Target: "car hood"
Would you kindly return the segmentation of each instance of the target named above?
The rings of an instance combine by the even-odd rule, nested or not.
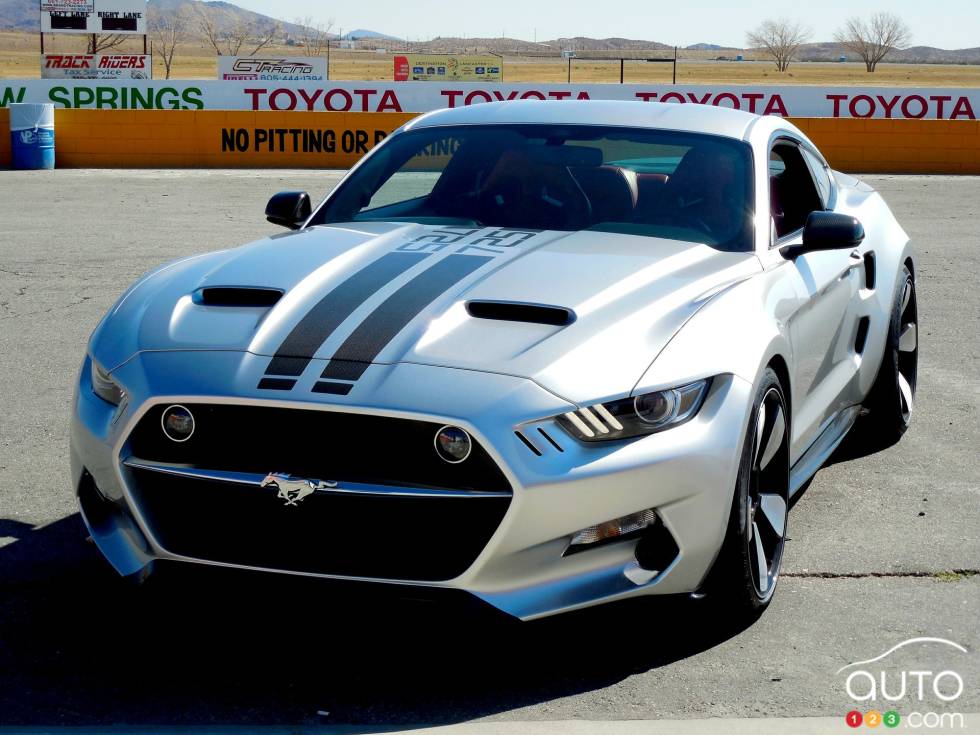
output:
[[[93,335],[91,351],[109,370],[145,350],[217,350],[246,352],[270,357],[269,374],[301,376],[312,360],[333,360],[336,377],[354,381],[367,364],[413,363],[526,377],[573,403],[626,395],[679,328],[712,296],[760,270],[753,254],[720,252],[704,245],[646,237],[590,231],[556,232],[391,223],[354,223],[315,227],[269,238],[246,246],[184,259],[150,273],[124,295]],[[562,307],[572,313],[568,325],[472,316],[466,305],[475,302],[534,304]],[[284,294],[273,306],[209,305],[200,301],[201,289],[215,287],[272,288]]]

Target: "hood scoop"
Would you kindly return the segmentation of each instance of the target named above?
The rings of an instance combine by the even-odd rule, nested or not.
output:
[[[556,326],[567,326],[575,321],[576,315],[572,310],[564,307],[521,302],[478,300],[466,302],[466,309],[471,317],[482,319],[529,323]]]
[[[283,291],[279,289],[258,287],[220,286],[200,288],[193,295],[194,303],[205,306],[224,307],[261,307],[266,308],[274,306],[283,296]]]

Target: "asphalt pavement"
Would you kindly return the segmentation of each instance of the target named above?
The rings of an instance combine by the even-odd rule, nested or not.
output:
[[[980,235],[980,177],[870,176],[919,247],[921,361],[918,399],[912,427],[902,443],[864,457],[847,443],[817,476],[792,509],[784,577],[769,612],[746,630],[731,624],[709,606],[677,601],[616,605],[522,625],[465,605],[353,598],[344,589],[238,573],[173,575],[138,590],[120,584],[85,539],[67,477],[67,416],[71,389],[90,331],[127,285],[150,267],[183,255],[240,244],[277,231],[262,218],[266,198],[280,189],[306,189],[320,197],[339,179],[332,172],[60,171],[0,174],[0,703],[0,725],[42,726],[283,725],[434,725],[460,722],[792,717],[840,718],[855,707],[837,670],[851,662],[875,657],[908,638],[938,636],[966,647],[968,654],[930,653],[931,665],[956,669],[966,686],[950,710],[980,712]],[[908,701],[895,706],[905,712],[934,705]]]

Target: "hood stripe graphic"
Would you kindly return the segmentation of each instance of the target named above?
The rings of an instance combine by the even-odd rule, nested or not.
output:
[[[352,275],[324,296],[296,325],[281,344],[266,371],[266,375],[300,376],[323,343],[352,313],[380,289],[397,277],[428,257],[429,253],[403,252],[392,252],[383,256]]]
[[[294,386],[297,380],[291,379],[264,378],[259,381],[258,389],[273,390],[282,390],[286,391],[291,390]]]
[[[452,254],[444,258],[412,279],[389,297],[356,328],[340,347],[326,367],[321,377],[327,379],[357,381],[377,355],[427,306],[453,286],[493,259],[494,257]]]

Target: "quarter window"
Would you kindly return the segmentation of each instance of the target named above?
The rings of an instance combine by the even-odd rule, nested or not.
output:
[[[822,201],[825,207],[829,205],[831,197],[832,186],[829,173],[824,163],[815,155],[810,151],[804,148],[802,151],[805,158],[810,167],[818,190]]]
[[[777,237],[781,238],[802,229],[810,213],[823,208],[820,197],[809,168],[804,159],[799,147],[795,144],[787,141],[778,141],[771,150],[769,164],[770,196],[771,215]]]

